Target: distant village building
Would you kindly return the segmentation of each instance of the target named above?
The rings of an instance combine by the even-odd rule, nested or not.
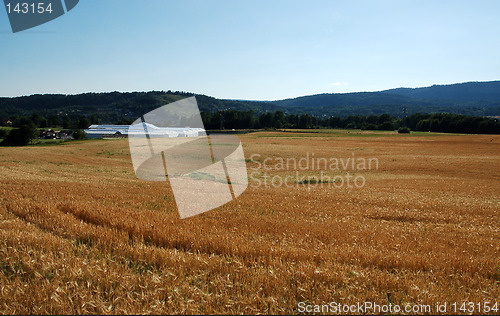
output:
[[[42,139],[72,139],[72,133],[74,133],[70,130],[56,131],[58,130],[47,129],[49,130],[40,130],[39,138]]]
[[[40,138],[47,139],[56,139],[57,137],[57,135],[55,131],[51,129],[47,130],[41,130],[40,133]]]
[[[187,127],[183,128],[173,127],[160,127],[147,123],[139,123],[141,124],[129,125],[92,125],[87,129],[83,130],[87,133],[87,138],[91,139],[102,138],[108,138],[127,137],[130,135],[143,135],[147,133],[149,137],[193,137],[206,135],[206,130],[199,128],[193,128]]]

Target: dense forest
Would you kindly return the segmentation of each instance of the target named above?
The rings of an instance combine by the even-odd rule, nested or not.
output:
[[[163,105],[191,96],[195,96],[201,111],[215,112],[225,110],[253,110],[259,113],[278,110],[277,106],[264,102],[222,100],[207,96],[178,91],[152,91],[148,92],[134,92],[124,93],[120,92],[100,93],[88,93],[76,95],[35,95],[11,98],[0,98],[0,122],[8,120],[16,116],[27,116],[37,114],[46,117],[57,115],[75,120],[82,116],[97,115],[102,123],[112,123],[121,119],[130,119],[134,120],[144,114]]]
[[[92,124],[129,124],[142,115],[163,105],[195,95],[206,130],[235,129],[272,129],[293,128],[306,129],[331,128],[372,130],[424,131],[462,133],[500,134],[500,80],[490,82],[473,82],[449,85],[438,85],[422,88],[400,88],[376,92],[322,94],[275,101],[261,101],[227,100],[181,91],[170,91],[90,93],[75,95],[37,95],[9,98],[0,98],[0,126],[8,126],[16,128],[11,136],[7,139],[7,129],[0,129],[0,138],[4,140],[4,145],[10,143],[24,143],[32,137],[36,128],[58,128],[67,130],[71,133],[87,128]],[[27,134],[28,138],[19,137]],[[76,135],[83,135],[79,131]]]
[[[423,99],[446,100],[455,100],[464,102],[467,101],[472,102],[480,100],[485,101],[496,101],[500,100],[500,81],[492,81],[488,82],[472,82],[444,85],[434,85],[429,87],[413,88],[399,88],[382,91],[383,93],[393,94],[415,98]]]
[[[414,131],[424,131],[458,133],[487,134],[500,134],[500,123],[497,118],[479,117],[444,113],[424,114],[418,113],[403,117],[398,117],[388,114],[362,116],[362,115],[320,117],[313,116],[306,113],[286,115],[283,111],[267,112],[257,116],[253,110],[247,111],[227,110],[214,113],[206,112],[201,112],[202,119],[207,130],[239,129],[311,129],[328,128],[374,130],[397,130],[401,128],[407,128]],[[38,114],[34,114],[30,116],[14,116],[7,124],[13,127],[32,126],[39,128],[51,128],[58,127],[73,130],[86,129],[89,125],[101,123],[100,118],[94,114],[90,116],[82,115],[72,120],[69,116],[55,114],[45,117]],[[127,125],[132,123],[131,119],[124,118],[112,123]]]
[[[377,92],[365,92],[310,95],[291,99],[272,101],[252,101],[219,99],[209,96],[180,91],[169,91],[90,93],[74,95],[56,95],[52,94],[27,96],[10,98],[0,98],[0,122],[5,121],[16,115],[23,116],[38,114],[47,118],[53,115],[69,116],[72,121],[82,116],[97,115],[102,123],[112,123],[122,119],[135,119],[159,106],[195,95],[201,111],[211,113],[230,110],[243,111],[252,111],[257,115],[271,112],[282,111],[285,115],[297,114],[308,114],[312,116],[324,118],[332,116],[343,117],[361,115],[365,116],[387,114],[401,117],[403,108],[407,109],[407,114],[424,113],[447,113],[480,116],[500,116],[500,80],[491,82],[477,82],[413,89],[401,88]]]
[[[483,116],[500,116],[500,81],[492,81],[490,82],[471,82],[447,85],[435,85],[430,87],[416,88],[400,88],[376,92],[338,93],[334,94],[322,94],[299,97],[285,100],[273,101],[273,103],[287,110],[291,113],[306,113],[317,116],[321,115],[345,117],[351,115],[378,115],[386,113],[397,116],[402,115],[401,111],[404,106],[409,114],[420,113],[437,113],[444,112],[456,114]]]
[[[206,129],[248,129],[257,128],[261,129],[270,128],[281,129],[285,128],[292,129],[311,129],[328,128],[374,130],[400,130],[406,128],[416,131],[424,131],[458,133],[489,134],[500,134],[500,123],[498,119],[494,118],[469,116],[444,113],[424,114],[418,113],[402,118],[397,117],[387,114],[365,116],[359,115],[344,117],[333,116],[326,118],[321,118],[305,114],[295,114],[285,115],[281,110],[273,113],[265,113],[255,117],[253,111],[224,111],[213,114],[203,112],[202,116]]]

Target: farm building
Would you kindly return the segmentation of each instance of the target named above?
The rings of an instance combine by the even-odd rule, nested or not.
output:
[[[193,137],[206,135],[206,130],[199,128],[193,128],[187,127],[183,128],[173,127],[160,127],[147,123],[139,123],[141,124],[129,125],[91,125],[88,129],[84,129],[88,138],[124,137],[128,137],[130,135],[143,135],[147,133],[149,137]]]

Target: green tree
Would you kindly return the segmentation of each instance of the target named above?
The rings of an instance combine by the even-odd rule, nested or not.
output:
[[[389,131],[394,130],[394,126],[392,121],[385,121],[377,126],[379,130],[384,130]]]
[[[403,134],[410,133],[410,129],[407,127],[401,127],[398,129],[398,133]]]
[[[97,115],[96,114],[92,114],[90,117],[90,123],[91,125],[96,124],[100,123],[99,122],[99,119]]]
[[[262,114],[259,118],[259,127],[261,128],[272,127],[274,122],[274,114],[269,112]]]
[[[45,117],[41,116],[39,120],[39,123],[38,127],[42,128],[46,128],[48,125],[48,121]]]
[[[122,118],[114,123],[117,125],[129,125],[133,123],[132,119]],[[87,127],[89,126],[85,127],[85,128],[89,128]]]
[[[48,127],[56,127],[60,126],[61,122],[59,116],[56,114],[52,114],[54,115],[49,116],[47,124]]]
[[[77,129],[85,129],[89,127],[91,125],[89,119],[85,116],[81,116],[78,121],[77,127],[79,128]]]
[[[21,127],[17,129],[13,129],[7,136],[0,144],[0,145],[5,146],[23,146],[27,145],[32,142],[32,140],[38,138],[38,131],[33,124],[26,124],[21,126]]]
[[[79,129],[77,130],[73,133],[73,138],[76,140],[80,140],[85,139],[87,138],[87,134],[83,130]]]
[[[310,116],[307,114],[301,114],[300,118],[299,116],[299,121],[298,126],[299,128],[306,129],[311,128],[312,122],[311,116]]]
[[[72,123],[71,119],[67,116],[65,116],[63,120],[63,127],[64,129],[68,129],[72,127]]]
[[[274,122],[273,127],[278,128],[278,129],[283,128],[284,122],[285,124],[285,120],[284,113],[281,111],[276,111],[274,115]]]

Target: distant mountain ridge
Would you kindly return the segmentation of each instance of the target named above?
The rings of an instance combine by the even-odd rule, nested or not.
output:
[[[103,122],[112,122],[124,118],[135,118],[162,105],[190,96],[196,96],[201,111],[212,112],[233,110],[244,111],[252,111],[256,114],[268,112],[282,111],[288,114],[296,114],[305,113],[317,116],[379,115],[385,113],[401,117],[404,107],[408,114],[417,113],[433,113],[442,112],[482,116],[500,116],[500,81],[472,82],[416,88],[398,88],[375,92],[331,93],[312,95],[274,101],[252,101],[219,99],[204,95],[178,91],[174,92],[170,91],[90,93],[74,95],[48,94],[8,98],[0,98],[0,119],[6,119],[14,115],[25,115],[38,114],[47,115],[54,114],[76,116],[97,114]]]
[[[357,106],[369,104],[399,104],[409,102],[410,97],[394,94],[388,94],[380,92],[355,92],[351,93],[322,94],[306,96],[290,99],[280,100],[271,102],[286,108],[301,107],[305,105],[312,107],[317,107],[341,105],[350,105]]]
[[[381,91],[383,93],[394,94],[413,98],[426,99],[452,100],[463,101],[500,101],[500,81],[491,81],[489,82],[471,82],[443,85],[434,85],[429,87],[413,88],[398,88]]]
[[[330,93],[313,95],[275,101],[271,103],[292,111],[297,111],[317,115],[323,114],[339,116],[380,114],[385,113],[396,115],[401,114],[402,108],[406,108],[409,113],[449,112],[458,114],[479,115],[500,115],[500,81],[492,81],[488,82],[472,82],[444,85],[434,85],[429,87],[415,88],[400,88],[385,90],[377,92]]]

